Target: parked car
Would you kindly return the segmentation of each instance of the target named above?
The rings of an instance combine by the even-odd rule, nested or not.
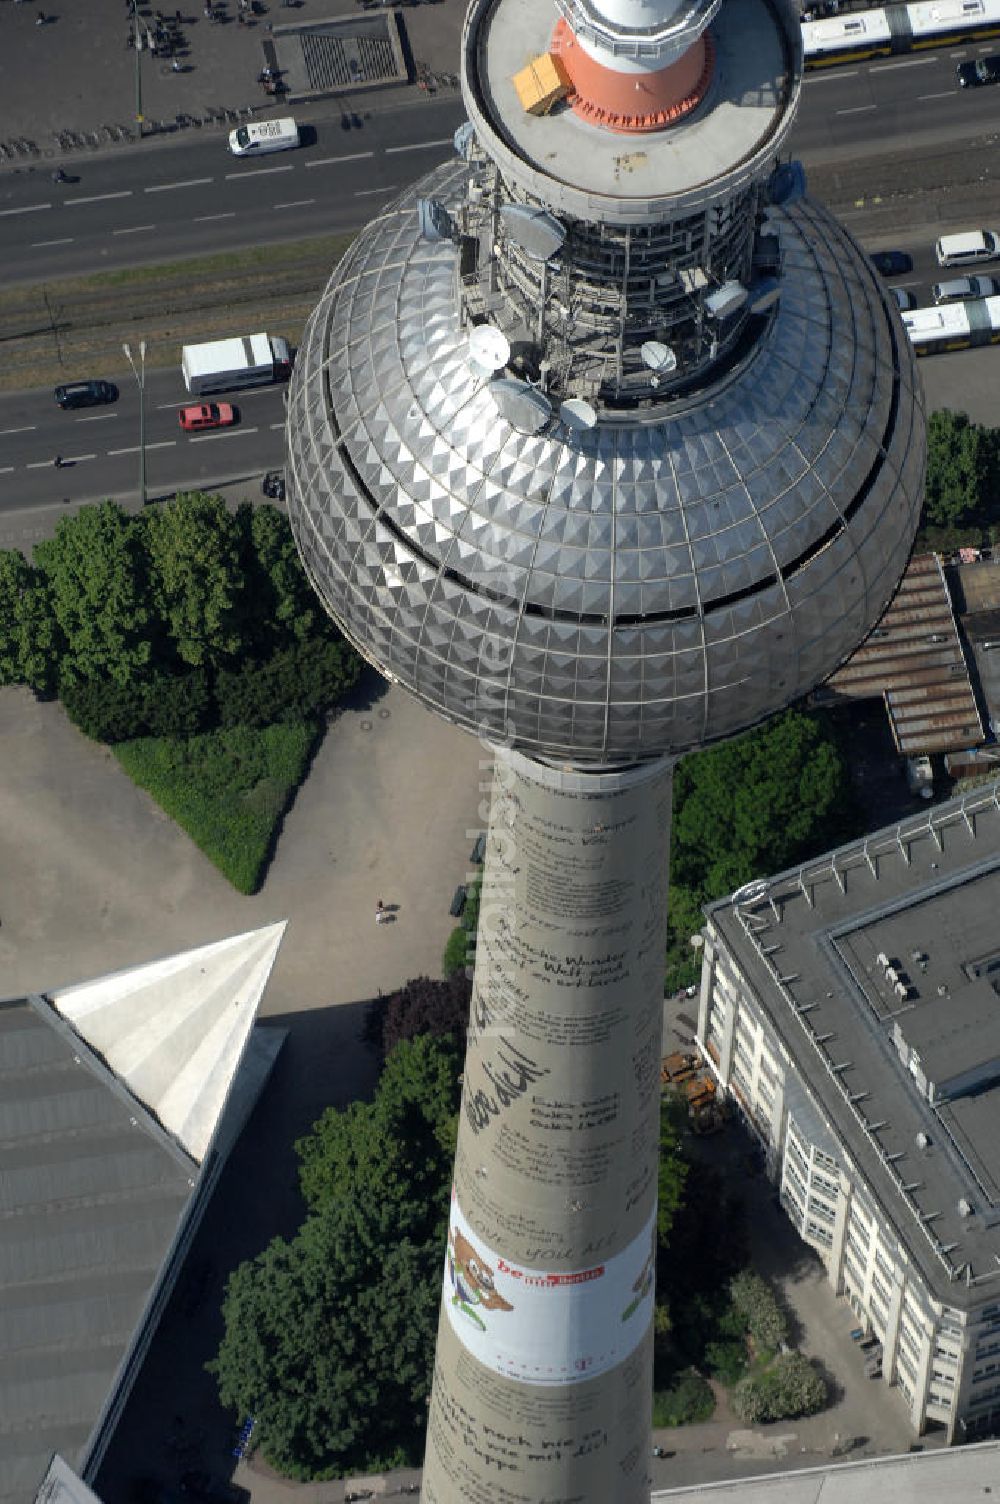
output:
[[[931,290],[934,303],[940,304],[994,296],[1000,293],[1000,279],[991,276],[975,275],[955,278],[933,285]]]
[[[916,305],[916,299],[913,293],[904,287],[894,286],[889,289],[895,300],[900,311],[911,311]]]
[[[205,403],[182,407],[179,411],[179,422],[182,429],[189,432],[230,426],[237,421],[237,410],[229,403]]]
[[[1000,55],[991,55],[972,61],[960,63],[956,71],[959,86],[963,88],[995,84],[1000,82]]]
[[[54,397],[60,408],[67,409],[80,408],[113,403],[118,400],[118,389],[113,383],[103,380],[85,380],[56,386],[54,390]]]
[[[262,493],[265,497],[279,501],[284,501],[286,496],[286,485],[283,471],[270,471],[264,475],[261,486]]]
[[[872,252],[871,259],[877,270],[884,276],[893,276],[907,273],[912,270],[912,258],[906,253],[896,250],[887,250]]]

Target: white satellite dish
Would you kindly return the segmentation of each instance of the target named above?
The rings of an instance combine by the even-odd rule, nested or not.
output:
[[[485,324],[473,327],[469,336],[469,358],[478,371],[485,375],[490,375],[506,366],[511,354],[509,341],[500,329],[493,325]]]
[[[650,370],[660,375],[666,375],[672,373],[677,367],[677,358],[675,352],[667,345],[658,341],[648,341],[641,344],[640,355],[643,362]]]
[[[524,434],[532,435],[541,431],[550,419],[552,412],[552,404],[544,393],[525,382],[514,378],[507,377],[494,380],[489,389],[500,412],[510,425]]]
[[[565,400],[560,406],[559,413],[560,420],[568,428],[575,431],[582,431],[591,429],[597,424],[597,413],[592,404],[581,398],[573,398]]]

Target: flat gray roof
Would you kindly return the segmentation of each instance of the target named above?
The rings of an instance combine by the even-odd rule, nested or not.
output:
[[[1000,1479],[1000,1442],[991,1442],[901,1456],[836,1463],[784,1473],[773,1473],[746,1479],[698,1484],[679,1488],[654,1491],[650,1500],[703,1499],[712,1504],[939,1504],[945,1499],[961,1504],[980,1498]]]
[[[837,1137],[874,1190],[932,1293],[945,1304],[972,1306],[1000,1292],[1000,1087],[986,1086],[974,1095],[933,1108],[907,1070],[893,1041],[894,1026],[930,1041],[941,1067],[966,1069],[992,1060],[996,1044],[995,1020],[949,1041],[949,1025],[983,1017],[984,994],[974,966],[997,948],[1000,907],[1000,788],[986,787],[757,885],[738,903],[729,897],[708,911]],[[906,974],[916,995],[904,1001],[895,994],[880,955]]]
[[[32,1501],[54,1451],[76,1464],[114,1387],[114,1382],[190,1198],[198,1167],[51,1007],[39,997],[0,1002],[0,1501]]]

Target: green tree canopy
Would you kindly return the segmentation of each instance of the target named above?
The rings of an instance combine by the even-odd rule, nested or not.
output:
[[[257,658],[269,657],[273,653],[316,638],[329,637],[334,630],[326,614],[321,608],[301,566],[288,519],[277,507],[267,503],[253,506],[244,503],[237,511],[236,518],[241,537],[248,608],[245,635],[248,647]]]
[[[927,427],[928,447],[924,510],[924,522],[937,526],[960,526],[977,520],[985,522],[1000,515],[1000,455],[997,431],[971,422],[965,413],[941,410],[931,413]]]
[[[23,683],[46,694],[54,689],[58,675],[58,632],[44,576],[17,550],[1,550],[0,555],[0,684]]]
[[[300,1159],[300,1185],[307,1204],[315,1212],[331,1201],[348,1198],[369,1200],[394,1207],[398,1226],[417,1241],[437,1239],[442,1253],[460,1096],[461,1055],[458,1044],[450,1038],[421,1037],[401,1041],[389,1055],[372,1103],[354,1102],[345,1109],[328,1109],[309,1135],[295,1145]]]
[[[222,1404],[240,1415],[255,1414],[257,1442],[268,1462],[297,1478],[323,1478],[354,1470],[391,1467],[418,1460],[421,1451],[440,1291],[442,1248],[436,1241],[420,1246],[401,1236],[393,1205],[376,1196],[330,1197],[304,1224],[291,1243],[277,1238],[258,1258],[239,1267],[228,1280],[223,1309],[225,1332],[217,1358],[208,1368],[216,1375]]]
[[[169,505],[149,510],[144,517],[151,594],[179,659],[187,665],[212,667],[233,658],[241,649],[241,620],[244,582],[238,522],[220,497],[196,492],[179,494]]]
[[[153,656],[152,639],[154,627],[148,605],[146,564],[142,544],[141,523],[110,501],[97,506],[83,506],[75,516],[61,519],[52,538],[35,544],[33,560],[45,583],[59,638],[59,678],[69,683],[106,678],[121,686],[147,673]]]

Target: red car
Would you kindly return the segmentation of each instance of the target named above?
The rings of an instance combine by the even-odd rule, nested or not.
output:
[[[180,409],[178,415],[181,428],[187,432],[230,426],[237,421],[237,413],[233,406],[227,403],[208,403],[186,406]]]

